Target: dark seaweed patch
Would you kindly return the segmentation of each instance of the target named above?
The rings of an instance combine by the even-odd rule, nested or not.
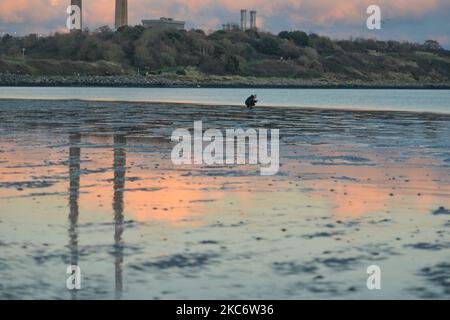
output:
[[[1,182],[0,184],[0,188],[15,188],[20,190],[21,189],[30,189],[47,188],[55,184],[57,182],[44,180],[42,181],[31,181],[11,182]]]
[[[298,264],[294,262],[274,262],[272,265],[273,270],[277,273],[283,275],[293,275],[303,273],[313,273],[318,270],[318,267],[313,265],[307,264]]]
[[[445,208],[446,207],[439,207],[439,208],[433,211],[432,214],[435,215],[450,215],[450,210]]]
[[[450,297],[450,263],[443,262],[431,267],[426,267],[421,269],[418,274],[426,279],[430,283],[435,287],[441,289],[443,294]],[[438,296],[442,297],[442,293]]]
[[[201,268],[206,266],[212,262],[217,256],[216,254],[197,254],[176,254],[171,256],[163,257],[154,262],[145,262],[139,265],[136,264],[131,266],[134,269],[138,270],[142,270],[148,268],[164,269],[179,268]]]
[[[304,235],[303,238],[307,239],[322,238],[327,238],[332,237],[337,235],[341,235],[344,233],[342,232],[336,231],[334,232],[319,232],[311,234]]]
[[[416,249],[424,250],[437,251],[450,248],[450,243],[444,244],[437,243],[433,243],[419,242],[421,243],[412,244],[408,244],[404,246]]]

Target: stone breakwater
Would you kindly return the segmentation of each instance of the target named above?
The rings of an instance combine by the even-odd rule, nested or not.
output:
[[[132,75],[116,76],[38,76],[7,74],[0,74],[0,86],[86,86],[109,87],[218,87],[281,88],[409,88],[450,89],[450,83],[415,83],[379,82],[345,81],[338,80],[318,79],[311,80],[288,78],[263,78],[228,76],[207,76],[199,78],[180,76],[153,75],[149,76]]]

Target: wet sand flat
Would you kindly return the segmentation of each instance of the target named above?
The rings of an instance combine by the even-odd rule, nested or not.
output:
[[[341,299],[450,298],[450,115],[429,113],[323,110],[267,107],[248,112],[238,107],[105,102],[1,100],[0,105],[0,288],[0,299],[130,299],[308,299],[312,298]],[[280,170],[277,176],[260,177],[259,166],[173,166],[170,157],[172,148],[171,133],[178,128],[192,129],[194,121],[203,120],[203,129],[252,128],[280,129]],[[66,267],[73,264],[82,269],[82,290],[70,293],[66,288]],[[376,264],[382,269],[382,289],[371,291],[366,288],[367,268]]]

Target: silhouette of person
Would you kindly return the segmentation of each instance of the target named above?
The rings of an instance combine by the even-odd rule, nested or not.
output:
[[[256,103],[259,101],[255,99],[258,97],[256,95],[252,95],[246,99],[245,103],[246,107],[250,109],[256,106]]]

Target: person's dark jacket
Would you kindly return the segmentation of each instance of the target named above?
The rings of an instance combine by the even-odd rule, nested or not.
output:
[[[249,108],[254,107],[256,105],[257,101],[255,96],[253,95],[252,95],[246,99],[245,103],[248,109]]]

